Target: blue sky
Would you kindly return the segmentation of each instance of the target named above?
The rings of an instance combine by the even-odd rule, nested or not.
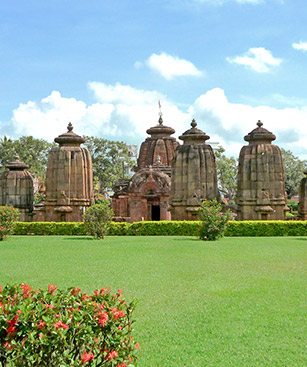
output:
[[[255,127],[259,118],[277,137],[276,144],[295,153],[302,158],[307,159],[307,26],[307,6],[304,0],[116,0],[66,1],[0,0],[0,134],[15,137],[29,135],[50,140],[66,130],[67,123],[71,120],[77,133],[97,136],[114,140],[123,140],[131,144],[138,144],[146,138],[146,129],[156,124],[158,119],[158,100],[161,101],[164,123],[175,128],[177,137],[187,130],[192,119],[196,119],[199,127],[211,136],[211,141],[218,141],[224,146],[227,154],[237,156],[244,142],[243,137]]]

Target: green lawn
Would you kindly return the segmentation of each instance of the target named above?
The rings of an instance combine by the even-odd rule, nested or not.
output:
[[[129,299],[133,297],[139,300],[135,314],[135,339],[141,344],[140,367],[180,367],[185,366],[240,367],[268,366],[303,367],[307,365],[307,238],[298,237],[284,238],[226,238],[214,243],[203,242],[191,237],[108,237],[103,241],[97,241],[84,237],[20,237],[16,236],[0,243],[0,285],[9,282],[26,282],[35,287],[46,287],[49,282],[63,288],[76,285],[89,292],[101,286],[110,286],[114,289],[124,289],[124,296]]]

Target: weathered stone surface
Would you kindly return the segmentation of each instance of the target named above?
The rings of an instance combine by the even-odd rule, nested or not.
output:
[[[138,164],[135,175],[129,180],[121,180],[116,183],[112,200],[112,207],[117,220],[123,220],[131,222],[146,220],[170,220],[170,214],[168,211],[168,205],[170,185],[171,165],[175,148],[179,145],[175,138],[169,136],[176,131],[169,127],[163,125],[163,121],[160,115],[160,117],[158,125],[147,130],[151,136],[142,143],[138,159]]]
[[[271,144],[272,141],[276,139],[276,136],[262,127],[262,122],[258,120],[257,128],[253,130],[243,138],[250,143],[241,149],[239,158],[238,175],[238,188],[236,200],[238,207],[238,220],[281,220],[285,219],[285,211],[287,210],[283,166],[281,152],[278,146]]]
[[[93,177],[91,155],[87,149],[79,146],[84,142],[83,138],[72,131],[73,128],[70,122],[67,132],[54,139],[60,145],[52,148],[49,154],[46,177],[45,221],[83,221],[82,216],[86,209],[94,203],[93,188]],[[43,217],[43,211],[40,211],[39,220]]]
[[[33,180],[31,174],[25,169],[29,167],[19,160],[19,156],[15,156],[15,160],[5,166],[9,169],[3,173],[0,180],[0,205],[9,205],[19,209],[20,213],[19,221],[32,221],[33,215]]]
[[[301,180],[299,190],[299,199],[298,212],[301,220],[307,220],[307,175],[307,171],[303,173],[306,175],[306,176]]]
[[[184,141],[184,145],[179,145],[176,149],[172,165],[172,179],[170,195],[170,208],[172,220],[197,220],[198,216],[197,212],[202,201],[206,199],[210,200],[218,197],[216,166],[214,153],[211,146],[205,143],[210,137],[200,130],[196,128],[196,123],[194,119],[191,124],[192,128],[187,131],[179,138]]]

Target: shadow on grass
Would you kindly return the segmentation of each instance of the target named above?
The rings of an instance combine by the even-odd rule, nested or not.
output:
[[[301,241],[307,241],[307,237],[303,237],[305,238],[293,238],[294,240]]]
[[[184,237],[180,238],[174,238],[171,240],[176,241],[200,241],[200,239],[198,238],[189,238]]]
[[[80,236],[81,237],[77,236],[73,236],[71,237],[66,237],[62,239],[65,240],[94,240],[94,238],[93,237],[89,237],[88,235],[88,237]]]

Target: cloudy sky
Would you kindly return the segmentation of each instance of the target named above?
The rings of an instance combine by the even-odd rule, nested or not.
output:
[[[124,141],[130,144],[140,144],[146,137],[146,129],[156,124],[158,119],[158,101],[161,101],[164,124],[175,128],[177,136],[189,128],[192,118],[196,119],[199,127],[212,137],[209,141],[219,142],[226,150],[227,155],[237,156],[244,142],[243,137],[255,127],[258,120],[262,120],[265,127],[277,136],[276,145],[293,151],[299,158],[307,159],[307,7],[306,0],[51,0],[0,0],[0,134],[16,138],[25,134],[49,140],[66,131],[67,122],[72,121],[77,133]]]

